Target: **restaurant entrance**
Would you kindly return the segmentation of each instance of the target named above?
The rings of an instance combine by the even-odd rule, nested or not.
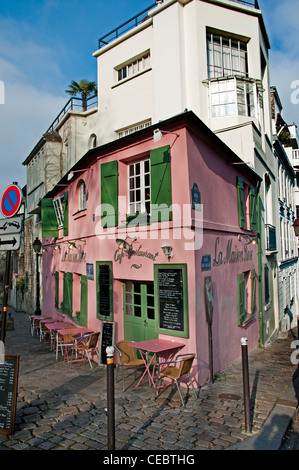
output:
[[[141,341],[149,339],[154,339],[158,337],[157,328],[157,322],[155,309],[154,290],[154,282],[149,282],[125,281],[124,284],[124,338],[130,340],[137,341]]]

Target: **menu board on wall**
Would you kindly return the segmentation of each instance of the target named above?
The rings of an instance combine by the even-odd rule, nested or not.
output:
[[[99,270],[99,311],[100,315],[109,317],[111,312],[110,297],[110,268],[109,264],[99,264],[98,268]]]
[[[16,408],[19,367],[19,356],[6,355],[4,360],[0,364],[0,434],[4,434],[8,435],[13,434],[14,428]]]
[[[159,328],[174,331],[184,331],[184,300],[183,277],[183,271],[181,268],[165,269],[163,268],[158,270],[158,288],[159,310]]]
[[[107,364],[107,359],[106,348],[109,346],[113,346],[114,344],[114,322],[102,322],[101,326],[100,343],[100,362],[103,364]]]

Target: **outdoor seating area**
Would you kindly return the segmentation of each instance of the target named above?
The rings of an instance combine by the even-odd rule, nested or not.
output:
[[[30,331],[32,336],[38,336],[40,341],[41,342],[50,343],[50,350],[55,351],[56,359],[57,361],[60,353],[64,361],[72,365],[72,362],[81,362],[87,359],[91,368],[93,368],[90,356],[90,354],[95,352],[99,361],[99,350],[98,345],[100,333],[88,328],[79,326],[71,322],[37,315],[33,315],[29,317],[30,319]]]
[[[122,375],[123,391],[125,391],[125,368],[134,368],[134,375],[136,380],[136,369],[142,366],[142,374],[135,386],[136,388],[140,386],[143,379],[147,377],[149,386],[152,386],[155,392],[155,396],[159,397],[159,389],[167,387],[170,385],[176,385],[182,405],[185,407],[185,403],[180,388],[180,383],[188,381],[190,383],[196,398],[198,398],[191,376],[192,367],[196,354],[180,354],[174,357],[177,352],[184,347],[184,344],[172,340],[154,339],[150,340],[136,342],[128,340],[124,340],[116,343],[115,348],[118,358],[118,368],[122,367]],[[164,379],[164,385],[157,384]]]

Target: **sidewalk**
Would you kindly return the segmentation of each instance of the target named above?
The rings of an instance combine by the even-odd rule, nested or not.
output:
[[[121,372],[115,386],[115,450],[180,451],[191,453],[198,450],[279,450],[281,441],[296,411],[297,399],[294,387],[298,389],[297,366],[291,364],[291,343],[296,337],[290,331],[287,338],[278,340],[266,347],[249,353],[249,362],[252,426],[252,434],[244,433],[243,381],[241,357],[220,373],[213,384],[207,384],[200,389],[198,399],[190,392],[186,407],[182,408],[178,395],[167,390],[155,401],[153,391],[145,380],[141,387],[135,388],[134,371],[126,381],[126,392],[122,391]],[[15,329],[6,333],[6,354],[20,355],[20,369],[15,433],[10,436],[0,435],[0,450],[107,450],[106,383],[106,368],[95,365],[92,370],[87,363],[75,363],[72,368],[59,357],[57,362],[49,344],[41,342],[37,336],[31,337],[28,314],[12,311]]]

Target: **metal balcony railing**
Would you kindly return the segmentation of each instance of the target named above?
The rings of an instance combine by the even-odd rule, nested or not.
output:
[[[152,9],[157,6],[157,2],[156,2],[150,6],[113,30],[109,33],[103,36],[99,40],[99,49],[100,49],[130,30],[137,26],[146,20],[148,17],[147,13]],[[231,1],[255,8],[255,9],[259,9],[258,0],[231,0]],[[163,1],[159,2],[163,4]]]
[[[99,48],[101,48],[108,44],[119,37],[120,36],[137,26],[147,19],[148,19],[148,15],[147,14],[149,10],[153,9],[156,5],[156,3],[155,3],[150,6],[113,30],[109,33],[99,39]]]
[[[86,99],[75,97],[71,97],[47,130],[46,133],[54,130],[58,124],[68,111],[86,111],[93,108],[97,106],[97,95],[94,95]]]
[[[265,227],[266,227],[267,245],[267,250],[270,251],[276,251],[277,247],[276,240],[276,227],[269,224],[266,224]]]

